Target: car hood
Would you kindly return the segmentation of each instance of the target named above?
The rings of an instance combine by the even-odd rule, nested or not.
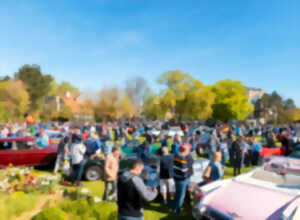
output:
[[[266,220],[279,219],[283,212],[298,196],[290,193],[281,192],[270,189],[232,180],[227,182],[212,193],[208,194],[203,201],[203,205],[207,206],[212,209],[216,210],[224,214],[233,219],[244,220],[249,220],[253,219],[260,220]]]

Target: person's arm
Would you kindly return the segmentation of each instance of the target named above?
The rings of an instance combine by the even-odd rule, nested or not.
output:
[[[141,178],[134,176],[132,180],[136,188],[136,189],[140,195],[145,201],[149,202],[155,199],[157,195],[157,191],[153,191],[147,190],[147,188]]]
[[[108,178],[112,178],[111,173],[111,167],[113,166],[112,161],[110,157],[108,157],[105,162],[104,170],[106,175],[107,175]]]

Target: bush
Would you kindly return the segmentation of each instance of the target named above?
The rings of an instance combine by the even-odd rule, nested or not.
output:
[[[67,219],[67,214],[57,207],[53,207],[55,208],[51,208],[45,209],[37,215],[36,216],[31,219],[33,220],[54,220],[52,219],[59,220],[63,220]]]
[[[0,204],[0,211],[1,215],[0,216],[0,220],[14,219],[17,215],[18,216],[24,212],[29,211],[34,209],[37,203],[38,198],[38,194],[26,194],[23,192],[15,192],[10,195],[1,195]]]

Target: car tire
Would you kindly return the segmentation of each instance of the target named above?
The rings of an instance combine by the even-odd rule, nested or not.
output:
[[[88,181],[95,181],[101,179],[103,179],[104,174],[103,169],[99,166],[94,165],[89,167],[88,167],[85,172],[85,179]]]

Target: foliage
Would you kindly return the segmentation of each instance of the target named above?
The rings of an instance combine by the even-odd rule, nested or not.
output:
[[[255,112],[254,116],[257,118],[264,118],[268,121],[266,122],[275,123],[287,123],[291,122],[295,119],[293,115],[296,108],[296,107],[293,100],[291,99],[284,99],[275,91],[270,94],[264,94],[262,98],[258,100],[255,106]]]
[[[0,195],[0,211],[1,215],[0,216],[0,220],[4,220],[15,219],[15,217],[20,215],[22,213],[34,209],[37,204],[38,200],[38,194],[34,193],[35,194],[26,194],[23,192],[15,192],[9,195],[9,196],[4,194]]]
[[[214,92],[213,94],[210,87],[204,85],[201,81],[194,79],[191,75],[187,73],[183,73],[179,70],[175,70],[173,71],[169,71],[164,73],[159,77],[158,82],[167,87],[166,89],[162,91],[159,98],[154,99],[160,106],[158,109],[156,105],[156,107],[159,113],[162,114],[170,113],[175,117],[179,119],[192,119],[190,120],[199,119],[206,119],[210,117],[212,113],[212,109],[211,106],[214,101],[215,97]],[[151,99],[149,99],[149,103],[151,104]]]
[[[97,120],[111,120],[118,119],[124,117],[130,117],[134,114],[134,110],[131,104],[131,100],[130,99],[127,95],[123,96],[121,95],[119,90],[116,88],[111,87],[113,88],[105,88],[100,91],[99,96],[99,102],[96,104],[95,109],[95,115]]]
[[[229,79],[219,81],[214,85],[212,89],[216,96],[215,101],[213,105],[213,118],[224,121],[233,120],[243,120],[253,112],[254,108],[252,104],[248,102],[248,96],[246,87],[239,81],[234,81]]]
[[[29,96],[23,83],[19,80],[7,80],[9,81],[4,81],[0,82],[0,119],[1,121],[5,121],[9,119],[13,119],[17,120],[23,118],[24,114],[27,112],[30,103]]]
[[[49,208],[45,209],[37,215],[32,218],[32,220],[50,220],[54,219],[59,220],[63,220],[67,219],[67,214],[57,207],[52,207],[54,208]]]
[[[53,78],[51,75],[44,75],[42,74],[40,66],[36,65],[25,65],[21,67],[17,73],[15,73],[15,78],[21,80],[26,85],[30,98],[31,102],[31,106],[30,106],[32,110],[39,110],[42,104],[45,97],[50,91]]]

